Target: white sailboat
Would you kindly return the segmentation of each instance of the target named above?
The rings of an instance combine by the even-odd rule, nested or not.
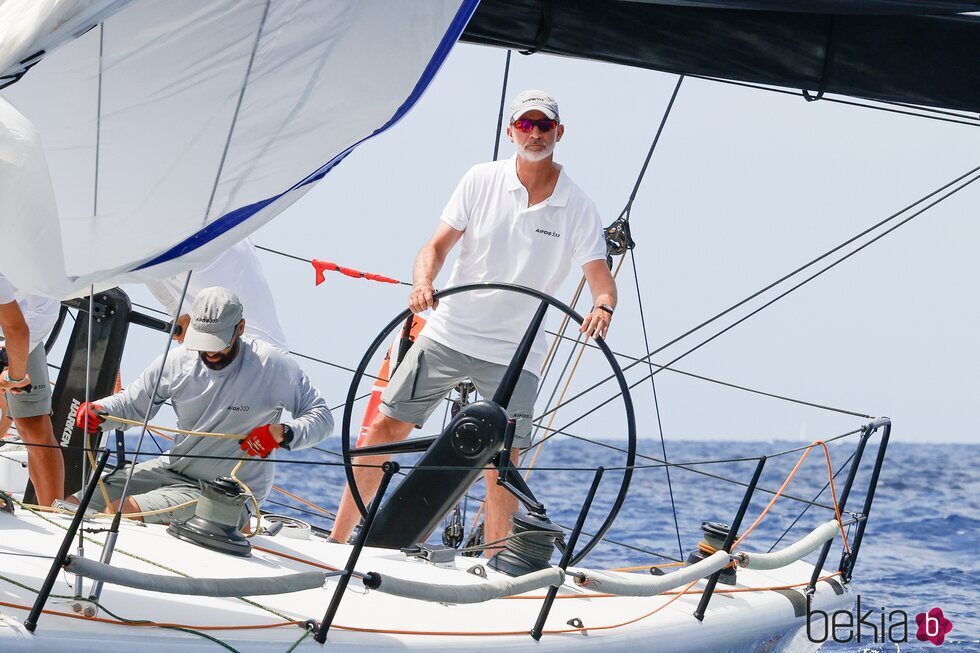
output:
[[[26,162],[41,154],[49,161],[54,188],[40,168],[24,179],[35,191],[31,202],[14,202],[4,194],[0,227],[17,245],[6,258],[18,286],[63,298],[97,289],[96,300],[112,307],[127,303],[101,290],[127,281],[144,281],[189,269],[269,220],[304,193],[363,140],[393,125],[412,106],[470,21],[466,39],[725,77],[726,65],[682,58],[670,66],[588,40],[575,20],[588,22],[590,2],[567,13],[541,2],[540,21],[530,21],[504,39],[508,17],[538,17],[536,2],[5,2],[0,7],[24,24],[2,23],[9,36],[0,59],[13,84],[4,95],[40,126],[46,149],[30,138],[14,142]],[[496,650],[535,647],[622,650],[654,646],[658,651],[800,651],[815,646],[806,638],[807,607],[827,612],[849,608],[856,551],[848,548],[838,571],[820,570],[840,530],[851,528],[858,547],[873,497],[873,481],[863,510],[844,511],[775,552],[732,549],[737,533],[723,529],[704,541],[704,559],[654,575],[592,569],[586,554],[604,530],[576,542],[582,525],[565,534],[567,551],[560,561],[532,559],[526,573],[505,572],[446,549],[403,552],[370,540],[373,512],[354,547],[328,543],[323,533],[292,522],[250,538],[251,556],[228,555],[227,546],[208,544],[208,524],[191,535],[152,525],[120,524],[110,568],[57,554],[74,550],[73,527],[87,529],[86,550],[98,557],[112,518],[84,520],[24,507],[22,450],[6,445],[0,460],[0,484],[13,491],[0,514],[0,649],[98,651],[112,644],[155,650],[315,651],[322,641],[335,648]],[[976,98],[937,82],[930,87],[927,72],[910,71],[907,95],[870,82],[855,91],[854,81],[828,64],[832,38],[826,41],[824,69],[800,73],[813,93],[847,92],[961,110]],[[705,11],[725,11],[728,4],[779,23],[780,15],[789,36],[798,19],[781,2],[704,2],[707,8],[645,7],[654,3],[615,3],[623,33],[638,37],[630,10],[683,22],[713,19]],[[636,439],[629,392],[617,363],[606,349],[624,402],[626,469],[634,466]],[[29,84],[76,88],[86,100],[70,111],[42,102]],[[878,419],[858,430],[860,452],[872,437],[883,437],[873,469],[880,470],[891,422]],[[874,14],[898,11],[896,2],[839,3],[841,13],[849,8]],[[792,70],[780,78],[762,62],[748,81],[793,85]],[[345,417],[345,452],[350,463],[350,422],[358,378],[353,383]],[[184,163],[207,161],[211,176],[187,175]],[[907,3],[904,12],[936,12],[940,2]],[[28,263],[42,256],[63,263],[39,272]],[[745,514],[759,474],[749,483],[734,529]],[[972,18],[951,19],[957,30],[980,30]],[[105,583],[97,601],[75,588]],[[955,14],[972,3],[945,2],[944,11]],[[94,370],[92,386],[106,385],[104,370]],[[819,565],[801,561],[821,549]],[[501,430],[494,431],[496,447],[506,446]],[[362,361],[359,377],[370,363],[372,351]],[[629,488],[627,472],[620,490],[621,499]],[[732,585],[719,578],[736,570]],[[8,123],[19,115],[6,105]]]

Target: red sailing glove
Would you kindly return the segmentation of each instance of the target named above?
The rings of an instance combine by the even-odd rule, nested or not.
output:
[[[271,433],[269,423],[254,429],[244,438],[240,442],[240,448],[249,456],[256,456],[261,458],[265,458],[274,450],[280,447],[280,443],[275,440]]]
[[[76,427],[85,431],[86,429],[86,414],[88,427],[87,432],[90,434],[96,434],[100,431],[100,427],[105,421],[105,416],[107,413],[102,406],[96,403],[88,402],[83,402],[78,408],[76,413],[75,422]]]

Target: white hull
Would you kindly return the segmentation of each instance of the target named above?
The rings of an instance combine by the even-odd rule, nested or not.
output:
[[[446,605],[396,597],[365,589],[359,581],[351,581],[327,640],[331,650],[499,651],[503,650],[580,651],[762,651],[813,650],[802,631],[806,618],[800,615],[802,589],[731,592],[729,586],[719,585],[702,623],[692,616],[701,593],[686,594],[655,613],[643,617],[674,598],[670,595],[647,598],[598,596],[574,585],[570,577],[560,591],[540,641],[535,643],[528,633],[536,620],[545,591],[473,605]],[[342,568],[352,548],[317,538],[253,537],[252,544],[270,552],[254,550],[250,559],[215,552],[175,539],[162,527],[124,523],[112,565],[155,574],[171,574],[163,566],[198,578],[276,576],[315,569],[280,554]],[[0,652],[59,651],[102,653],[109,649],[161,653],[225,650],[199,635],[151,626],[132,626],[83,618],[72,611],[71,599],[50,599],[33,635],[22,626],[28,612],[12,605],[31,606],[36,594],[0,578]],[[285,652],[304,632],[297,626],[260,629],[240,628],[281,622],[283,618],[236,598],[184,597],[106,585],[101,601],[106,608],[126,619],[181,624],[204,631],[243,652]],[[63,516],[38,516],[21,509],[14,515],[0,512],[0,575],[33,588],[39,588],[70,520]],[[390,550],[365,548],[356,569],[435,583],[450,584],[486,582],[465,571],[483,559],[458,557],[453,567],[437,567]],[[293,620],[322,619],[337,580],[330,578],[324,588],[253,599]],[[808,581],[813,566],[799,562],[774,571],[738,570],[738,588],[787,586]],[[851,589],[820,581],[813,606],[826,611],[851,607]],[[71,595],[75,577],[61,572],[52,592],[56,595]],[[85,555],[98,559],[104,534],[88,536]],[[577,617],[589,631],[556,633]],[[322,647],[308,636],[295,650],[320,651]],[[90,527],[108,527],[108,519],[85,523]],[[223,630],[202,630],[209,626],[234,626]]]

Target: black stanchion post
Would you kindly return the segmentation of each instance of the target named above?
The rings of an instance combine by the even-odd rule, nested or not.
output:
[[[763,455],[759,460],[752,478],[746,490],[734,520],[731,525],[723,547],[724,551],[730,553],[742,521],[750,503],[753,494],[765,465],[767,458]],[[720,571],[712,574],[708,579],[700,601],[694,615],[699,621],[703,621],[706,610],[721,573]]]
[[[875,464],[870,481],[863,510],[864,519],[860,521],[856,529],[849,556],[845,555],[841,561],[840,571],[844,574],[843,580],[849,583],[867,524],[884,458],[890,437],[891,423],[889,422],[884,427],[883,433],[877,454]]]
[[[865,432],[860,439],[845,482],[838,505],[839,509],[843,512],[861,462],[868,441],[877,428],[877,421],[865,426]],[[809,607],[816,584],[830,551],[833,539],[825,543],[817,560],[810,580],[805,590]]]
[[[354,570],[388,486],[394,474],[398,472],[400,468],[397,462],[389,461],[382,465],[383,475],[380,485],[365,517],[363,525],[356,539],[346,565],[344,573],[339,577],[337,586],[323,619],[314,636],[315,641],[321,644],[325,643],[327,635]]]
[[[593,481],[574,527],[565,546],[559,566],[562,570],[566,570],[573,553],[574,549],[592,504],[605,469],[600,466],[596,471]],[[544,601],[533,629],[531,635],[536,641],[540,639],[547,619],[559,588],[551,585]]]
[[[38,620],[45,604],[50,594],[56,579],[67,558],[69,549],[82,521],[109,457],[108,449],[102,451],[94,474],[88,484],[77,510],[65,535],[61,546],[53,561],[46,578],[40,590],[30,613],[24,624],[25,628],[32,633],[36,630]]]

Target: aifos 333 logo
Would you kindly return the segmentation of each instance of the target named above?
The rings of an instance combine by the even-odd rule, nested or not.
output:
[[[953,628],[953,624],[944,614],[940,607],[934,607],[925,612],[917,613],[910,623],[909,615],[905,610],[881,607],[869,608],[863,605],[861,595],[857,595],[854,610],[840,610],[829,612],[808,608],[806,630],[808,639],[815,643],[823,643],[829,640],[839,643],[849,642],[878,644],[885,643],[907,643],[913,635],[911,631],[914,624],[914,637],[919,641],[927,641],[937,646],[943,645],[946,636]]]

